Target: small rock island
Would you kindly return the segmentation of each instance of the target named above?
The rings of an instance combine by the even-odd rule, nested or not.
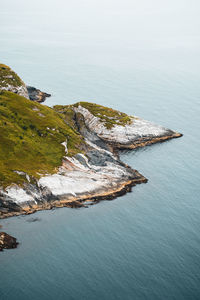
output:
[[[4,232],[0,232],[0,251],[3,251],[5,249],[12,249],[17,247],[18,243],[16,239],[16,238],[13,237]]]
[[[29,214],[38,210],[49,209],[56,207],[78,207],[97,202],[104,199],[112,199],[125,193],[134,185],[147,182],[146,178],[137,171],[128,166],[121,161],[118,153],[119,149],[134,149],[174,138],[179,138],[181,134],[135,116],[131,116],[113,109],[87,102],[80,102],[70,105],[57,105],[51,108],[41,104],[50,94],[44,93],[37,89],[26,85],[15,72],[6,65],[0,64],[0,218],[23,214]]]

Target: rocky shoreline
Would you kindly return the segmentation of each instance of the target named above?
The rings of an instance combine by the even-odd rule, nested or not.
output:
[[[45,204],[28,206],[27,207],[23,207],[21,211],[17,212],[12,211],[14,212],[6,213],[0,217],[0,219],[8,218],[9,217],[23,215],[27,215],[35,213],[38,211],[45,210],[50,210],[56,208],[61,208],[65,207],[74,208],[89,207],[87,206],[92,205],[104,200],[112,200],[116,199],[116,198],[124,195],[128,192],[131,192],[133,186],[137,185],[135,184],[146,183],[148,180],[145,178],[141,178],[141,180],[136,180],[138,181],[133,180],[122,184],[117,188],[111,191],[112,190],[102,193],[97,193],[91,196],[87,195],[73,199],[61,200],[57,200],[46,203]]]
[[[147,183],[148,180],[138,172],[135,170],[138,178],[132,179],[128,181],[118,183],[118,186],[112,189],[104,190],[95,192],[91,194],[87,194],[77,197],[69,197],[66,199],[63,197],[50,201],[38,204],[34,204],[21,207],[18,211],[8,211],[1,215],[0,214],[0,219],[8,218],[9,217],[23,215],[27,215],[32,214],[38,211],[45,210],[50,210],[56,208],[61,208],[65,207],[74,208],[87,207],[90,205],[92,205],[104,200],[112,200],[124,195],[128,192],[131,192],[133,186],[137,185],[135,184]]]
[[[141,138],[142,139],[138,139],[137,142],[134,143],[129,145],[118,144],[116,145],[117,149],[124,150],[128,149],[132,150],[140,148],[154,144],[158,143],[162,143],[166,141],[174,138],[178,138],[183,136],[183,134],[174,132],[172,135],[167,136],[163,136],[146,140]]]
[[[77,197],[69,196],[65,199],[65,196],[59,197],[52,196],[52,199],[43,203],[39,203],[37,204],[33,203],[30,205],[25,205],[21,207],[16,204],[14,208],[12,204],[6,208],[2,209],[0,203],[0,219],[8,218],[13,216],[26,215],[32,214],[42,210],[50,210],[56,208],[61,208],[65,207],[74,208],[89,207],[87,206],[92,205],[104,200],[112,200],[124,195],[128,192],[132,192],[132,186],[133,188],[136,184],[147,183],[148,179],[141,175],[138,171],[134,170],[135,174],[137,174],[137,178],[118,183],[117,187],[111,189],[99,191],[89,194],[87,193]],[[116,149],[120,150],[129,149],[135,149],[143,147],[157,143],[161,143],[165,141],[169,140],[173,138],[178,138],[183,135],[179,133],[174,133],[173,135],[160,137],[154,139],[133,144],[124,146],[124,145],[115,144],[115,148],[111,144],[114,153],[116,154]],[[127,168],[131,168],[128,165]]]

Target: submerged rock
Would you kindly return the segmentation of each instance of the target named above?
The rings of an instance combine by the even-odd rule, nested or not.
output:
[[[0,251],[3,251],[3,249],[12,249],[17,247],[18,243],[16,239],[17,238],[15,238],[4,232],[0,232]]]

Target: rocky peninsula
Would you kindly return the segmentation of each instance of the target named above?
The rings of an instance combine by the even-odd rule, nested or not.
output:
[[[42,93],[39,89],[27,87],[14,71],[4,65],[0,64],[0,170],[0,218],[23,214],[29,214],[39,210],[48,209],[55,207],[78,207],[92,204],[104,199],[112,199],[129,191],[133,185],[147,182],[147,179],[138,172],[122,162],[118,153],[118,149],[133,149],[179,137],[181,134],[135,116],[131,116],[107,107],[87,102],[80,102],[70,105],[57,105],[52,108],[39,104],[50,94]]]

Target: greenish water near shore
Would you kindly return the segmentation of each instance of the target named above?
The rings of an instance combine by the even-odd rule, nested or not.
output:
[[[200,167],[199,157],[200,141],[199,137],[200,93],[199,52],[200,48],[199,31],[199,1],[168,1],[164,4],[159,1],[95,1],[73,1],[73,5],[62,1],[12,1],[2,3],[0,14],[0,34],[1,38],[0,57],[1,61],[16,70],[26,83],[53,94],[47,101],[47,105],[68,104],[80,101],[91,101],[151,120],[184,134],[182,138],[121,154],[122,159],[149,179],[148,183],[134,187],[133,192],[112,201],[103,201],[86,209],[58,209],[40,212],[30,216],[5,219],[0,222],[6,232],[17,237],[20,243],[19,249],[1,252],[0,257],[0,300],[70,299],[112,300],[153,299],[200,299],[200,239],[199,235],[200,221],[199,183]]]

